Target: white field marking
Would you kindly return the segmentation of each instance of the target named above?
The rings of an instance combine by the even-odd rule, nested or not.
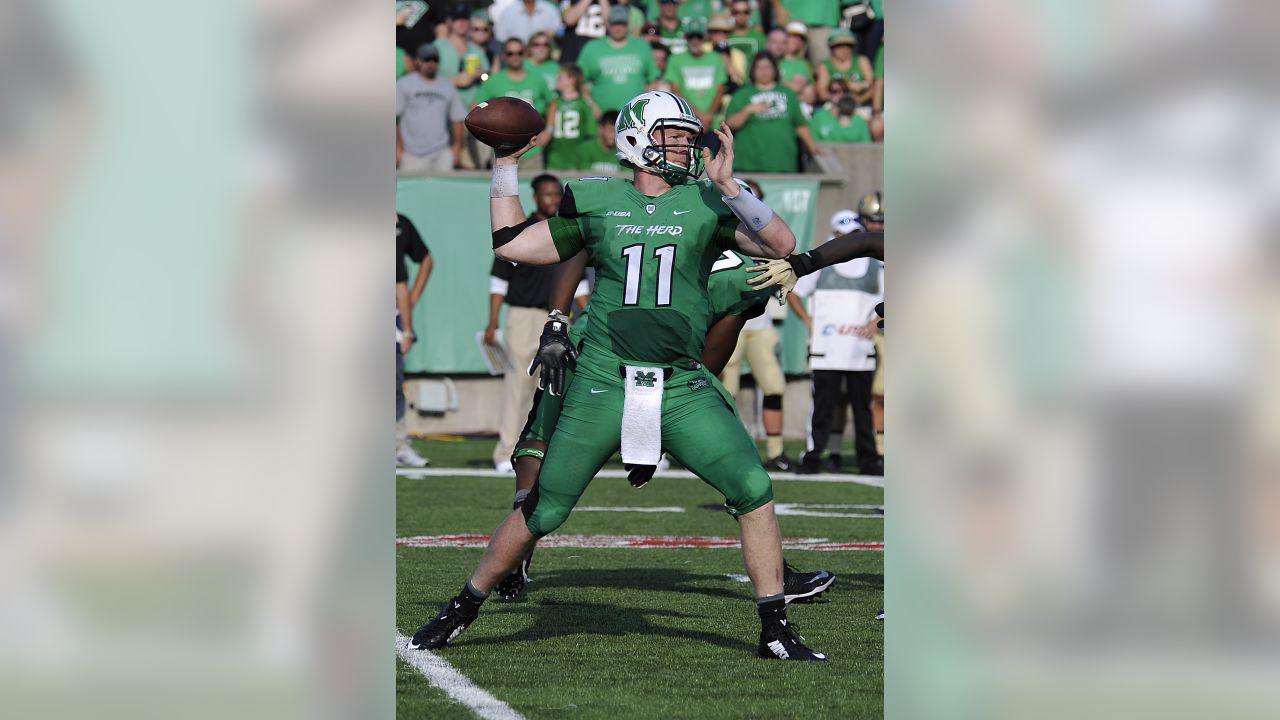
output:
[[[442,690],[453,700],[465,706],[483,720],[526,720],[518,712],[486,691],[476,686],[465,676],[444,659],[428,650],[409,649],[410,638],[397,632],[396,641],[397,655],[427,679],[430,684]]]
[[[540,548],[652,549],[716,548],[735,549],[741,547],[737,537],[648,535],[550,535],[539,540]],[[396,539],[396,546],[419,548],[485,548],[490,540],[489,536],[481,534],[460,534],[456,535],[421,536],[402,537]],[[784,550],[851,551],[882,551],[885,545],[879,541],[845,542],[834,542],[824,538],[783,538],[782,545]]]
[[[876,505],[832,505],[797,503],[775,503],[775,513],[780,516],[799,516],[856,519],[884,519],[883,507]],[[839,508],[858,509],[881,509],[880,513],[861,513],[839,512]]]
[[[437,467],[419,468],[410,468],[405,467],[396,469],[397,476],[417,479],[429,477],[462,477],[499,478],[509,480],[514,477],[514,473],[500,473],[492,469],[464,468],[441,468]],[[794,473],[770,472],[770,476],[773,481],[795,481],[827,483],[856,484],[884,488],[884,481],[882,477],[845,474],[801,475]],[[686,470],[669,470],[656,473],[655,478],[696,479],[696,475]],[[609,469],[599,471],[595,477],[608,478],[625,478],[628,474],[626,470]]]
[[[725,577],[732,581],[742,583],[746,583],[750,582],[750,576],[743,574],[734,574],[730,573],[725,575]]]
[[[618,507],[596,506],[578,506],[573,509],[577,512],[624,512],[647,513],[681,513],[685,512],[685,508],[672,506],[668,507]]]

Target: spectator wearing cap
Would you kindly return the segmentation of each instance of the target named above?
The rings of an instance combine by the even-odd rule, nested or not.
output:
[[[726,112],[726,122],[736,135],[734,169],[749,172],[795,173],[799,171],[798,143],[803,142],[810,154],[817,155],[824,153],[815,142],[800,104],[800,100],[792,90],[779,82],[778,65],[771,54],[763,52],[756,55],[751,64],[751,82],[734,93]]]
[[[679,16],[680,5],[678,0],[659,0],[659,15],[656,23],[658,31],[657,40],[670,49],[673,54],[683,53],[687,51],[687,41],[684,33],[683,22]]]
[[[593,39],[602,38],[606,35],[607,25],[607,13],[611,7],[627,7],[629,11],[628,28],[635,30],[644,24],[644,13],[624,0],[615,0],[611,3],[607,0],[561,0],[561,9],[564,32],[559,41],[561,63],[575,63],[586,43]]]
[[[856,39],[850,31],[843,29],[837,29],[831,33],[828,43],[832,55],[817,65],[816,93],[819,102],[825,102],[830,99],[828,91],[833,81],[846,80],[854,98],[860,104],[869,104],[872,98],[872,86],[873,72],[870,60],[865,56],[856,54]]]
[[[865,143],[872,142],[872,135],[868,123],[857,114],[858,104],[849,93],[841,91],[839,98],[814,112],[810,122],[813,135],[818,142],[829,143]],[[838,85],[846,81],[837,81]]]
[[[733,26],[730,32],[728,41],[730,46],[741,51],[748,57],[753,57],[757,52],[766,49],[766,38],[755,21],[752,5],[748,0],[733,0],[729,5]]]
[[[809,53],[809,58],[815,65],[830,56],[827,41],[830,34],[841,23],[841,3],[836,0],[773,0],[776,21],[781,24],[797,21],[803,24],[806,28]]]
[[[786,24],[787,46],[785,55],[778,62],[781,82],[793,90],[806,104],[813,104],[816,99],[812,91],[814,76],[812,67],[806,57],[806,49],[808,41],[807,28],[803,23],[793,21]]]
[[[396,135],[397,167],[406,171],[444,172],[460,166],[465,112],[452,81],[438,77],[439,63],[439,51],[433,44],[424,44],[415,55],[417,72],[405,75],[397,81]]]
[[[464,3],[455,3],[448,12],[448,34],[437,39],[434,44],[439,52],[440,62],[439,77],[452,80],[464,105],[469,106],[483,75],[488,72],[490,64],[485,48],[472,40],[473,21],[471,17],[472,10]]]
[[[628,36],[629,8],[615,5],[609,11],[606,37],[592,40],[584,46],[578,62],[589,85],[588,92],[602,111],[619,110],[634,97],[648,89],[660,76],[648,43],[642,39]]]
[[[672,90],[686,99],[693,108],[705,128],[712,128],[714,116],[720,108],[728,77],[721,57],[707,52],[707,23],[701,18],[691,18],[686,23],[685,31],[688,42],[688,52],[671,58],[666,69],[665,79],[671,84]]]
[[[513,37],[521,41],[522,46],[528,43],[533,34],[540,31],[550,31],[553,35],[559,33],[563,28],[560,11],[556,6],[545,0],[521,0],[504,9],[495,22],[494,33],[497,40],[504,43]]]
[[[745,83],[747,71],[747,56],[740,50],[731,46],[729,42],[729,36],[733,26],[732,20],[723,15],[712,16],[708,24],[708,38],[712,51],[721,57],[729,81],[733,86],[730,90],[735,89]]]

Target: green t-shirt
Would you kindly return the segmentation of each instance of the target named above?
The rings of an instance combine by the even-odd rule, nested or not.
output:
[[[524,68],[526,71],[543,78],[547,83],[549,93],[554,96],[556,92],[555,85],[560,66],[557,62],[549,60],[540,64],[535,63],[527,58],[524,63]]]
[[[735,170],[754,172],[798,172],[798,141],[795,130],[799,127],[807,124],[797,95],[789,88],[777,83],[771,90],[762,90],[753,85],[748,85],[735,92],[726,111],[726,116],[731,116],[752,103],[763,103],[768,106],[765,110],[748,118],[745,124],[735,134]]]
[[[706,53],[696,59],[690,52],[679,55],[674,55],[669,59],[665,79],[679,87],[681,95],[696,109],[703,112],[709,110],[718,88],[728,80],[720,54]]]
[[[626,169],[620,164],[615,149],[605,148],[596,137],[592,142],[582,144],[579,148],[579,155],[576,168],[597,175],[604,175],[624,173]]]
[[[792,20],[798,20],[810,27],[818,26],[835,27],[839,24],[841,17],[840,3],[835,0],[782,0],[783,7],[790,13]]]
[[[591,95],[601,111],[619,110],[634,97],[644,92],[646,86],[658,78],[659,71],[653,59],[651,49],[645,41],[633,37],[628,39],[622,48],[614,48],[606,38],[597,38],[587,42],[577,60],[591,88]]]
[[[397,80],[408,72],[408,57],[404,50],[397,46],[396,51],[396,76]]]
[[[741,35],[733,34],[737,31],[731,31],[727,41],[728,47],[740,50],[750,60],[758,52],[765,49],[766,41],[766,37],[761,32],[751,29]]]
[[[828,109],[822,108],[815,112],[810,122],[810,127],[816,141],[821,142],[844,143],[860,143],[872,141],[870,130],[865,120],[856,115],[850,117],[848,125],[842,125],[840,119]]]
[[[738,221],[709,180],[680,184],[656,197],[643,196],[630,180],[585,178],[568,182],[559,215],[547,220],[560,257],[565,260],[585,248],[589,263],[596,268],[596,284],[591,299],[591,317],[584,340],[579,370],[617,376],[619,362],[664,364],[690,369],[701,362],[702,348],[714,314],[708,295],[708,276],[724,250],[734,247]]]
[[[482,84],[476,94],[474,100],[476,104],[497,97],[505,96],[519,98],[531,104],[540,113],[545,115],[551,96],[543,79],[535,74],[526,72],[523,79],[514,80],[505,68]]]
[[[683,23],[676,30],[668,30],[659,25],[658,38],[659,42],[665,45],[670,49],[672,57],[679,54],[687,53],[688,49],[687,46],[688,42],[683,30]]]
[[[780,78],[782,83],[787,83],[793,78],[797,76],[801,76],[805,78],[808,83],[812,83],[814,76],[812,68],[808,60],[801,58],[783,58],[778,63]]]
[[[712,0],[685,0],[678,8],[676,16],[683,20],[687,18],[697,17],[705,19],[708,19],[713,15],[714,9]]]
[[[858,59],[855,55],[851,62],[851,66],[849,70],[841,70],[837,68],[831,58],[825,60],[821,63],[826,69],[829,77],[829,81],[833,81],[841,79],[859,82],[864,80],[859,66]]]
[[[884,79],[884,67],[883,63],[884,59],[884,48],[882,44],[878,49],[873,64],[873,74],[876,79]]]
[[[432,44],[440,51],[439,76],[443,78],[453,78],[465,70],[478,76],[488,70],[489,64],[487,56],[482,48],[474,43],[468,42],[463,54],[459,55],[452,42],[445,38],[439,38]],[[459,98],[465,107],[470,107],[481,84],[478,79],[471,87],[458,89]]]
[[[580,97],[573,100],[566,100],[557,97],[557,107],[552,122],[552,138],[546,154],[546,165],[547,169],[566,170],[578,170],[584,144],[597,144],[596,135],[597,124],[591,109],[585,100]]]

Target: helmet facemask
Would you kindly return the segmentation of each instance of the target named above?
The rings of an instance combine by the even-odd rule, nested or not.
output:
[[[698,179],[704,171],[704,166],[702,141],[703,133],[701,127],[691,127],[685,122],[661,120],[655,126],[652,132],[651,143],[643,152],[645,158],[649,163],[649,168],[658,174],[668,183],[673,185],[682,183],[687,178]],[[683,130],[692,133],[688,144],[669,142],[667,136],[670,130]],[[668,159],[668,149],[688,152],[689,166],[683,166]]]

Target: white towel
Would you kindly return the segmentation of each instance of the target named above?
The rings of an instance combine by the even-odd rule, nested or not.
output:
[[[659,462],[661,454],[661,412],[664,381],[664,372],[662,368],[635,366],[625,366],[624,404],[621,433],[621,453],[624,464],[655,465]]]

